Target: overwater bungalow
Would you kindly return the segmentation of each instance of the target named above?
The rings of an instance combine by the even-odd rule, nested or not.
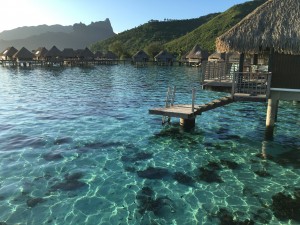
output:
[[[272,74],[272,78],[267,82],[270,87],[270,92],[267,96],[268,100],[268,106],[266,122],[267,129],[272,133],[276,120],[279,100],[289,100],[300,101],[300,78],[299,74],[300,68],[300,31],[298,22],[300,19],[300,2],[293,0],[269,0],[263,4],[224,34],[217,38],[216,43],[217,50],[220,52],[226,52],[235,51],[240,52],[240,63],[239,72],[237,76],[238,83],[245,83],[246,76],[255,76],[256,72],[251,73],[243,71],[243,66],[245,54],[252,54],[255,62],[258,54],[268,55],[268,71]],[[259,73],[259,78],[262,78]]]
[[[65,60],[72,60],[76,57],[75,52],[72,48],[64,48],[62,52],[61,53],[62,58]]]
[[[117,60],[118,58],[118,56],[112,52],[111,51],[107,51],[104,55],[104,58],[108,60]]]
[[[94,54],[95,59],[98,60],[102,59],[104,56],[104,54],[100,51],[96,51]]]
[[[208,60],[210,62],[220,62],[235,63],[239,63],[240,55],[238,52],[227,52],[229,53],[222,52],[224,53],[217,52],[212,53],[214,54],[209,55]]]
[[[76,56],[81,60],[87,61],[90,60],[94,60],[95,56],[94,56],[93,52],[91,52],[86,46],[86,48],[82,50],[78,50],[77,53],[80,53]]]
[[[163,50],[159,52],[154,58],[157,64],[160,65],[172,65],[173,63],[174,58],[172,54],[165,50]]]
[[[39,48],[33,51],[35,61],[36,60],[45,60],[45,56],[48,51],[45,47],[39,47]]]
[[[191,51],[187,54],[186,58],[189,64],[189,65],[198,66],[203,62],[201,61],[207,60],[208,58],[208,52],[204,50],[201,49],[199,45],[195,45]]]
[[[142,66],[146,65],[146,64],[149,60],[149,56],[142,50],[140,50],[132,56],[133,64],[134,62],[136,66]]]
[[[62,52],[55,46],[53,46],[45,55],[45,57],[46,61],[51,62],[62,62]]]
[[[17,62],[28,61],[32,61],[34,57],[34,54],[24,47],[23,47],[13,55],[13,59],[17,61]]]
[[[1,55],[1,60],[13,60],[13,56],[18,50],[12,46],[7,48],[2,52],[1,51],[0,57]]]

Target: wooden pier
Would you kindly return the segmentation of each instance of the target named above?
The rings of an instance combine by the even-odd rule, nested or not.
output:
[[[201,105],[187,104],[180,104],[167,107],[165,107],[149,109],[149,114],[158,115],[171,118],[171,117],[180,118],[180,125],[181,125],[187,128],[191,128],[195,126],[195,120],[197,115],[201,115],[203,112],[211,110],[231,103],[233,102],[233,99],[230,95],[229,97],[225,97],[218,99],[206,104]]]
[[[180,124],[187,128],[191,128],[195,126],[195,120],[197,115],[201,115],[201,113],[207,111],[212,110],[216,108],[224,106],[233,102],[241,101],[264,102],[268,100],[270,93],[271,73],[242,73],[238,72],[233,74],[231,85],[232,91],[230,96],[214,100],[213,101],[203,105],[195,105],[195,89],[193,89],[192,96],[192,104],[180,104],[174,105],[175,94],[175,90],[168,89],[165,107],[161,107],[157,108],[149,109],[149,114],[158,115],[163,116],[163,124],[167,116],[167,122],[172,117],[180,118]]]

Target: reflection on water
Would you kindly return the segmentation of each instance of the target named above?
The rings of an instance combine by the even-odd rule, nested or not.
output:
[[[298,132],[300,113],[298,105],[281,102],[273,140],[264,140],[266,105],[261,103],[235,103],[204,113],[196,119],[196,128],[188,132],[179,127],[179,120],[173,118],[170,125],[162,127],[160,117],[148,115],[148,109],[164,104],[165,93],[168,86],[177,85],[176,103],[190,103],[191,88],[199,86],[200,74],[196,68],[182,67],[158,67],[136,68],[129,66],[100,66],[87,69],[81,68],[38,68],[30,69],[0,67],[0,223],[7,224],[254,224],[286,224],[290,218],[293,225],[299,223],[299,195],[300,183],[299,168],[300,137]],[[202,104],[227,95],[224,93],[205,91],[198,88],[196,98],[196,104]]]

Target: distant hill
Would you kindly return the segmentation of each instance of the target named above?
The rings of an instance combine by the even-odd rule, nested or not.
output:
[[[37,26],[27,26],[16,28],[11,30],[7,30],[0,33],[0,40],[12,40],[23,39],[27,38],[31,36],[34,36],[49,32],[57,32],[70,33],[73,31],[73,27],[71,26],[53,25],[47,26],[49,25],[39,25]]]
[[[50,26],[44,25],[33,27],[23,27],[8,31],[0,32],[0,51],[10,46],[14,46],[15,48],[19,49],[23,46],[30,50],[43,46],[49,49],[54,45],[61,49],[67,48],[71,48],[75,49],[84,48],[88,46],[97,41],[106,39],[115,36],[110,22],[108,18],[104,21],[102,21],[91,23],[90,25],[86,25],[81,23],[70,26],[64,26],[58,25]]]
[[[167,21],[151,21],[138,27],[123,32],[113,37],[106,40],[98,42],[90,46],[94,50],[105,50],[109,49],[114,51],[116,42],[119,50],[128,55],[132,55],[142,49],[149,53],[149,47],[153,44],[155,48],[166,49],[173,53],[180,55],[192,49],[195,44],[199,44],[203,48],[210,51],[215,51],[215,38],[225,32],[241,20],[260,5],[267,0],[255,0],[234,6],[222,13],[211,14],[194,19]],[[157,52],[160,49],[156,49]]]
[[[108,50],[110,45],[116,42],[122,43],[123,52],[124,51],[132,55],[139,50],[143,49],[147,46],[152,43],[159,43],[160,46],[170,41],[180,37],[192,31],[203,24],[215,17],[218,13],[211,14],[198,18],[194,19],[180,20],[174,20],[160,21],[152,20],[147,23],[140,26],[120,33],[115,36],[104,41],[100,41],[92,45],[91,48],[93,50]]]
[[[251,1],[241,4],[236,5],[232,7],[223,13],[219,14],[208,22],[202,25],[193,31],[185,35],[166,44],[165,48],[172,52],[180,53],[188,51],[192,49],[196,43],[204,49],[211,51],[215,51],[215,41],[217,37],[224,33],[240,21],[251,12],[267,0],[254,0],[256,1]]]

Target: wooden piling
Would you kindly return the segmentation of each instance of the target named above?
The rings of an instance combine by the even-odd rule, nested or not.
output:
[[[268,100],[267,114],[266,119],[266,127],[270,132],[274,128],[277,117],[278,108],[279,100],[275,98],[271,98],[269,99]]]

